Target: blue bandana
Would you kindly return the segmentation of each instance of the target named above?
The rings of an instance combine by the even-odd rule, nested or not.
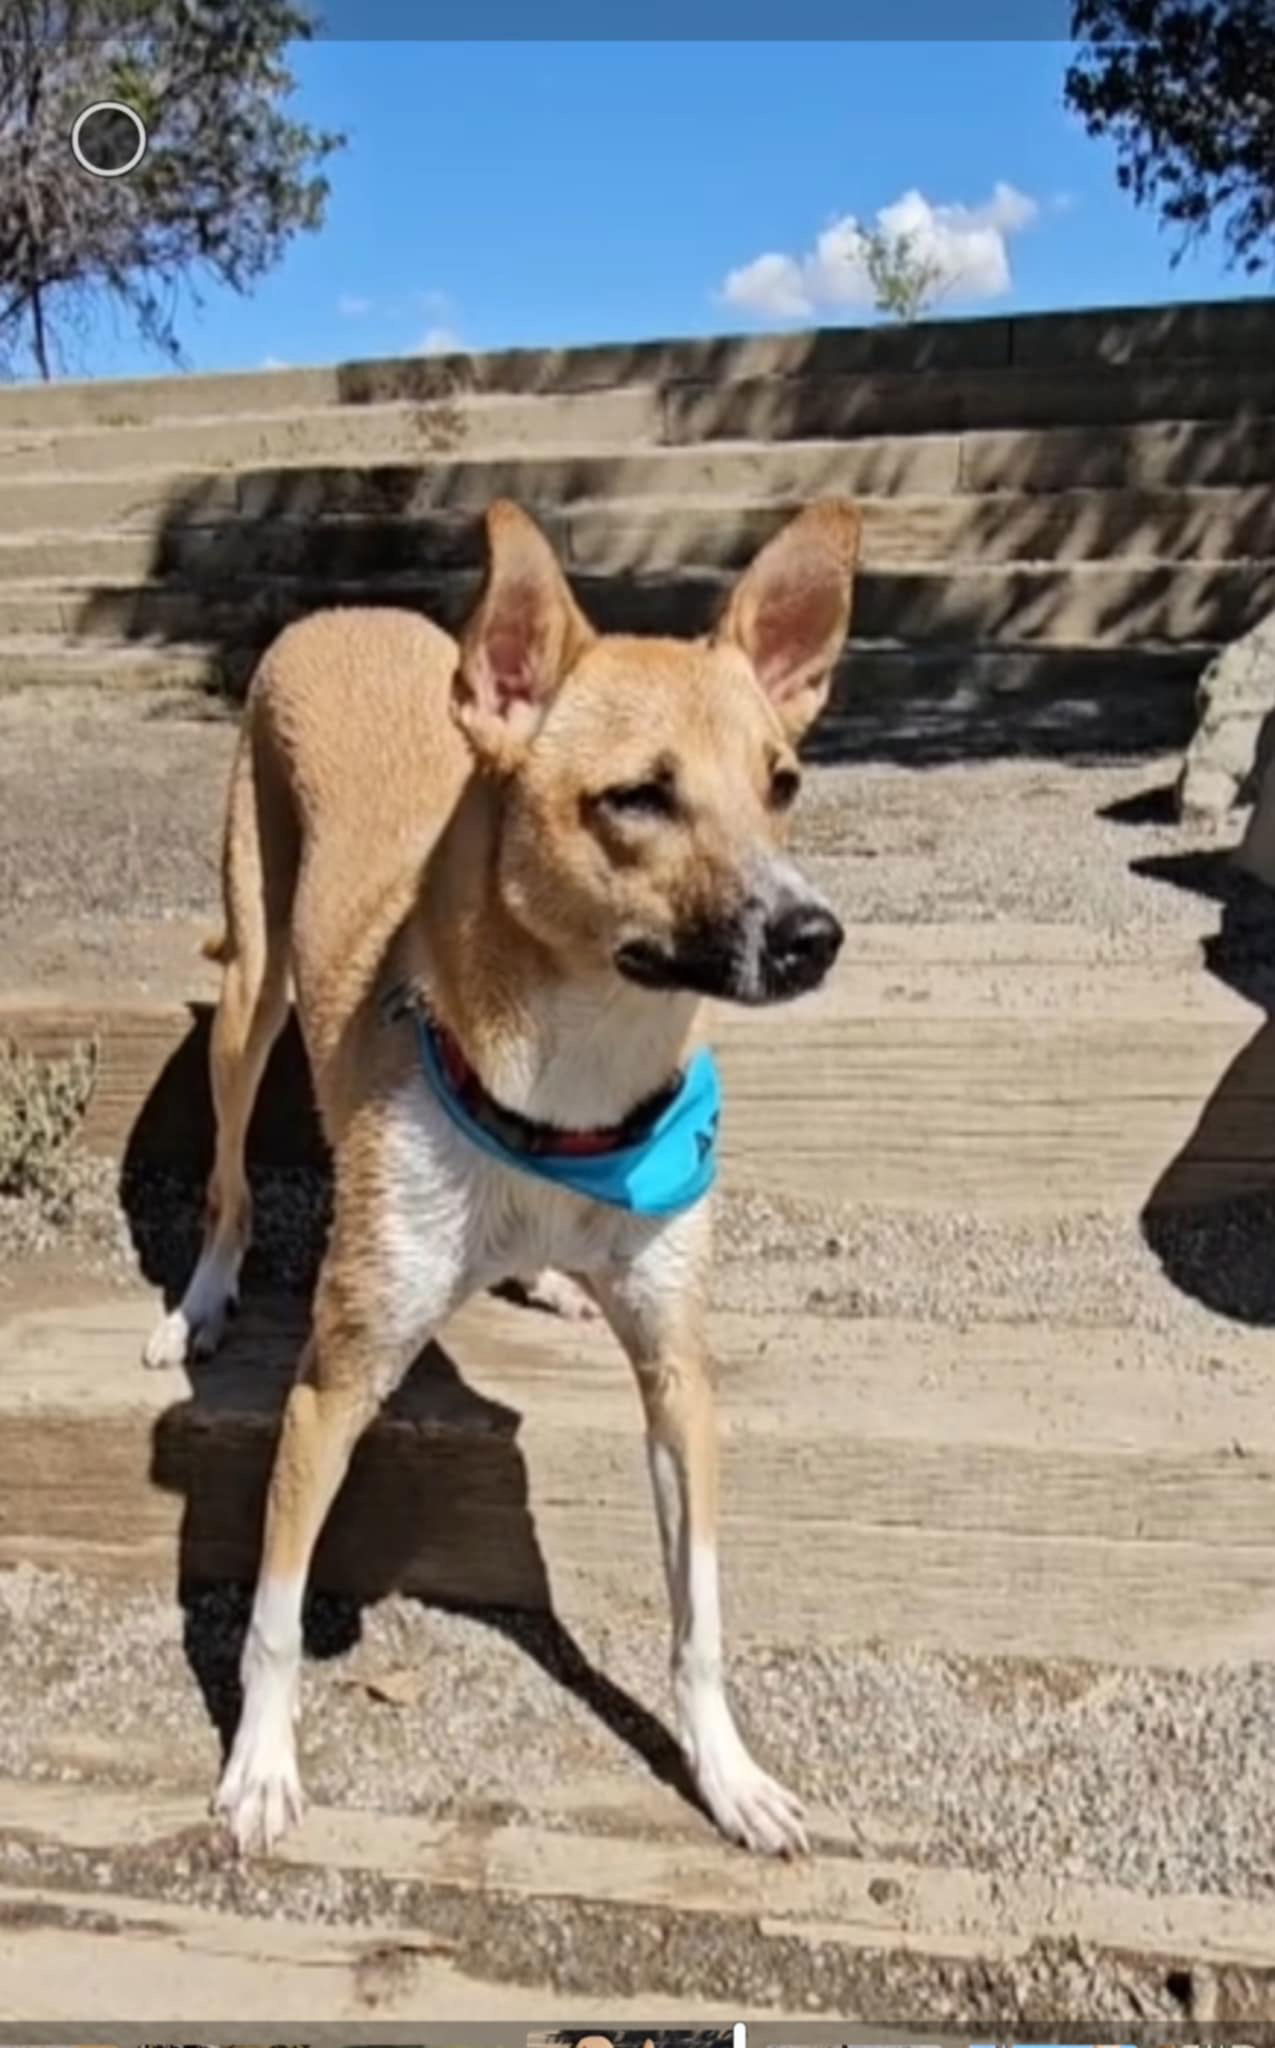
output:
[[[560,1134],[562,1150],[516,1143],[502,1135],[502,1127],[523,1124],[487,1102],[475,1102],[472,1089],[459,1087],[435,1025],[418,1011],[416,1019],[422,1064],[431,1089],[455,1126],[479,1149],[502,1164],[601,1203],[647,1217],[671,1216],[689,1209],[709,1191],[716,1178],[718,1129],[721,1105],[720,1081],[713,1054],[705,1048],[695,1053],[682,1079],[638,1139],[604,1149],[570,1150],[570,1134]],[[495,1115],[482,1116],[488,1105]]]

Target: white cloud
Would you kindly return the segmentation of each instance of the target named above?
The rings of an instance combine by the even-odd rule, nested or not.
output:
[[[273,356],[264,357],[259,366],[264,371],[276,371],[289,369],[291,365],[285,361]]]
[[[729,273],[722,290],[722,296],[730,303],[749,310],[786,318],[806,317],[813,309],[807,292],[802,265],[793,257],[777,253],[765,253],[751,263]]]
[[[427,329],[416,345],[414,353],[430,355],[445,354],[463,351],[464,344],[459,334],[447,325],[436,325]]]
[[[935,297],[995,298],[1011,289],[1008,239],[1038,219],[1039,204],[1007,183],[999,182],[984,205],[971,207],[958,203],[933,205],[915,187],[876,212],[876,229],[889,237],[908,238],[915,256],[936,270]],[[865,263],[864,228],[855,216],[847,215],[830,223],[818,237],[814,249],[802,258],[770,251],[728,274],[720,295],[729,305],[767,317],[785,319],[810,318],[820,311],[873,306],[874,294]]]
[[[342,294],[337,301],[337,310],[343,318],[360,318],[365,316],[371,311],[372,302],[370,298],[352,294]]]

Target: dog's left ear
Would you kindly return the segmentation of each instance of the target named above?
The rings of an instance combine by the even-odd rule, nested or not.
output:
[[[850,501],[830,499],[809,506],[768,541],[736,585],[713,640],[738,646],[748,657],[762,687],[771,700],[791,741],[800,739],[825,703],[833,670],[849,631],[854,577],[860,544],[861,514]]]
[[[537,524],[511,500],[496,500],[486,514],[488,566],[484,589],[460,640],[460,659],[453,687],[453,715],[480,757],[495,767],[511,766],[537,727],[543,710],[569,670],[596,636],[576,604],[551,545]]]

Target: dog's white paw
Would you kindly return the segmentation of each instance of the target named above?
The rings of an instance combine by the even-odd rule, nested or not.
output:
[[[170,1369],[184,1365],[188,1357],[191,1335],[184,1311],[179,1307],[160,1319],[151,1331],[143,1350],[143,1364],[151,1370]]]
[[[796,1796],[747,1759],[747,1768],[724,1779],[707,1772],[699,1787],[718,1825],[726,1836],[755,1852],[785,1857],[809,1853],[809,1844],[803,1806]]]
[[[268,1853],[289,1827],[300,1822],[305,1808],[290,1721],[274,1714],[254,1728],[241,1727],[215,1797],[214,1812],[228,1827],[241,1857],[259,1849]]]
[[[709,1715],[711,1725],[698,1742],[688,1743],[688,1756],[696,1786],[717,1825],[728,1838],[755,1852],[785,1857],[808,1853],[809,1844],[802,1801],[762,1770],[748,1753],[726,1709]]]
[[[183,1366],[191,1359],[206,1360],[212,1357],[221,1345],[230,1319],[237,1305],[235,1294],[222,1294],[188,1305],[187,1301],[160,1319],[150,1334],[143,1351],[143,1364],[151,1370],[170,1369]]]
[[[512,1283],[525,1305],[553,1314],[570,1321],[594,1320],[599,1314],[597,1304],[580,1284],[567,1275],[551,1269],[545,1269],[533,1276],[518,1276]]]

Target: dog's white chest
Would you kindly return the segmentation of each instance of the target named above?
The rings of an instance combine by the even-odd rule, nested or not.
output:
[[[599,1273],[629,1264],[662,1232],[661,1222],[591,1202],[484,1155],[456,1128],[421,1076],[404,1086],[390,1104],[385,1126],[381,1255],[393,1323],[406,1323],[405,1336],[447,1314],[466,1296],[510,1276],[549,1267],[583,1273]]]

